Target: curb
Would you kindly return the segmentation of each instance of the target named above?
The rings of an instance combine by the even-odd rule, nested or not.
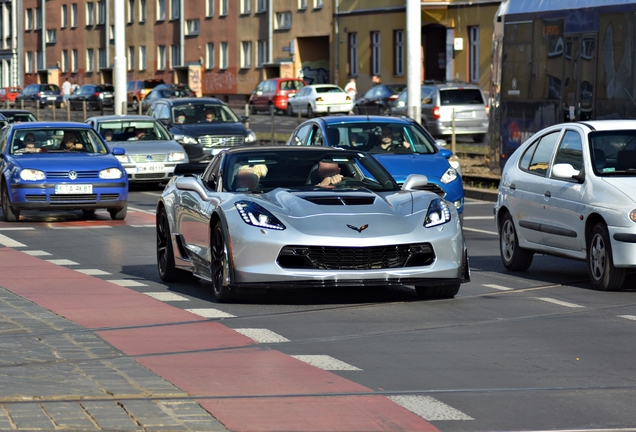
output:
[[[479,200],[491,202],[497,202],[498,191],[494,190],[478,188],[470,187],[464,187],[465,198],[469,198]]]

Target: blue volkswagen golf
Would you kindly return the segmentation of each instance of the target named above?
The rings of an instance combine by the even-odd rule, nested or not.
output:
[[[109,149],[104,141],[89,125],[80,123],[41,122],[11,124],[0,130],[0,193],[3,217],[6,222],[18,221],[22,210],[81,210],[90,215],[98,209],[106,209],[113,220],[124,220],[127,212],[128,182],[126,172],[115,156],[125,154],[122,148]]]
[[[338,147],[349,149],[356,149],[367,152],[377,159],[397,181],[401,185],[410,174],[424,174],[428,179],[428,183],[423,189],[433,192],[455,205],[459,213],[463,216],[464,200],[464,190],[461,175],[449,162],[448,157],[453,154],[448,150],[441,150],[427,131],[411,119],[380,116],[327,116],[306,121],[297,127],[290,137],[286,145],[312,145]]]

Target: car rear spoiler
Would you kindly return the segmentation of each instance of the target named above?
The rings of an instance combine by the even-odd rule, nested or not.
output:
[[[208,163],[185,163],[176,165],[173,176],[191,174],[200,174],[204,172],[208,165]]]

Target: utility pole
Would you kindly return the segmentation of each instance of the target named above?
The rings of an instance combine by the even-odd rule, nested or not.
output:
[[[113,83],[115,90],[114,110],[116,115],[121,115],[126,113],[127,100],[127,96],[126,88],[127,84],[126,79],[126,65],[125,38],[125,25],[126,21],[125,14],[125,5],[124,0],[114,0],[114,32],[115,46],[114,69]]]
[[[416,121],[421,124],[421,40],[421,0],[406,0],[406,37],[407,53],[406,57],[407,71],[407,115]]]

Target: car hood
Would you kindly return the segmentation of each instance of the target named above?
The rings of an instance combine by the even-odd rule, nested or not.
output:
[[[209,135],[241,135],[245,136],[247,133],[245,126],[239,122],[234,123],[216,123],[206,124],[202,123],[198,124],[191,124],[179,125],[173,124],[169,131],[174,135],[179,134],[188,135],[196,138],[200,136]]]
[[[381,163],[384,167],[394,178],[399,183],[403,183],[410,174],[422,174],[426,176],[430,179],[435,179],[439,180],[450,166],[446,158],[438,152],[433,154],[373,154],[372,156]]]
[[[603,177],[602,180],[606,183],[614,187],[618,191],[622,194],[624,194],[628,199],[634,203],[636,203],[636,194],[632,192],[636,189],[636,176],[634,177]]]
[[[50,171],[65,171],[69,170],[82,171],[92,171],[121,166],[116,158],[110,154],[99,154],[79,153],[75,154],[63,153],[51,153],[43,155],[33,155],[27,154],[14,158],[16,164],[24,168],[35,169],[47,172]]]
[[[125,149],[126,155],[133,154],[164,153],[180,151],[183,152],[183,147],[174,140],[159,140],[155,141],[149,140],[143,140],[141,141],[123,141],[111,142],[109,143],[110,147],[117,147]]]

